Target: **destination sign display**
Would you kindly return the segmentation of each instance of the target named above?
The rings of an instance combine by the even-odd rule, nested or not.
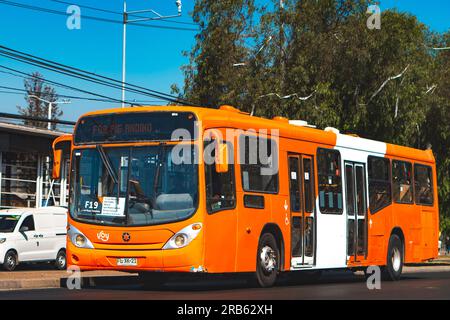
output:
[[[74,144],[81,144],[113,143],[126,142],[149,141],[168,141],[172,139],[172,135],[175,130],[180,129],[187,130],[192,138],[194,137],[194,131],[196,118],[193,113],[187,112],[134,112],[132,113],[122,113],[88,116],[80,119],[76,127],[74,137]]]

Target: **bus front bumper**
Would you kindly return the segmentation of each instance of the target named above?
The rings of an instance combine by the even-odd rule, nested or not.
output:
[[[119,250],[91,249],[79,248],[75,246],[70,242],[67,245],[67,261],[68,267],[75,266],[82,270],[111,270],[135,272],[136,271],[153,271],[176,272],[207,272],[203,265],[202,243],[196,239],[186,247],[178,249],[158,250]],[[120,265],[119,259],[124,258],[136,258],[131,265]]]

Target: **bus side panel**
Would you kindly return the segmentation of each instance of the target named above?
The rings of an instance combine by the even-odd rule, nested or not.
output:
[[[208,213],[205,207],[204,224],[204,230],[205,234],[204,243],[204,262],[208,273],[227,273],[236,271],[236,253],[237,247],[236,236],[237,224],[238,206],[236,203],[236,208],[218,211],[219,212]],[[206,193],[205,168],[204,164],[200,166],[201,175],[200,173],[202,189],[200,188],[203,197]],[[226,137],[225,129],[215,128],[215,130],[219,130],[224,137]],[[234,149],[236,144],[235,141],[227,141],[233,144]],[[236,163],[236,153],[234,150],[234,163]],[[207,203],[205,197],[202,203]],[[238,174],[235,169],[235,173],[236,179]],[[205,150],[201,149],[203,153]]]
[[[270,221],[271,198],[268,194],[263,195],[265,208],[263,209],[249,208],[245,208],[244,203],[244,194],[248,195],[252,195],[252,193],[237,192],[239,208],[237,234],[237,246],[236,271],[241,272],[254,272],[256,268],[257,251],[259,238],[264,225]]]
[[[392,223],[386,225],[389,231],[389,235],[393,228],[398,227],[402,229],[405,239],[404,243],[405,249],[405,263],[410,263],[419,262],[437,257],[438,253],[438,237],[439,223],[437,183],[435,161],[431,150],[422,151],[405,147],[388,144],[387,152],[388,156],[391,160],[395,159],[409,162],[413,164],[424,164],[433,168],[433,189],[434,201],[433,206],[428,206],[413,204],[397,204],[393,198]],[[386,239],[386,247],[389,241],[389,236]]]
[[[285,204],[289,204],[288,191],[287,168],[285,161],[287,154],[283,147],[285,143],[285,139],[280,138],[279,145],[279,190],[278,194],[271,194],[244,192],[242,188],[242,182],[239,164],[236,168],[237,201],[239,210],[238,217],[236,272],[254,272],[256,269],[256,265],[258,242],[264,227],[268,224],[274,225],[281,230],[284,255],[284,261],[282,264],[285,270],[289,270],[290,266],[290,222],[286,223],[286,218],[289,218],[289,211],[284,208]],[[244,205],[244,195],[254,195],[264,197],[264,209],[248,208]]]
[[[205,237],[205,250],[204,261],[208,272],[213,273],[218,273],[235,272],[236,240],[237,214],[236,210],[225,210],[210,214],[206,214],[204,227]]]
[[[387,223],[386,228],[389,236],[392,230],[397,227],[401,229],[404,235],[405,263],[415,263],[434,258],[438,255],[438,237],[436,225],[437,215],[437,210],[433,207],[429,207],[417,205],[393,204],[392,206],[392,218],[390,223]],[[387,249],[389,237],[386,238],[386,247],[385,254],[387,257]]]
[[[387,256],[387,252],[390,234],[394,228],[400,228],[404,236],[404,263],[415,263],[434,258],[438,255],[438,223],[437,186],[434,182],[433,190],[434,196],[434,202],[433,206],[426,206],[414,204],[397,204],[393,198],[392,211],[389,219],[386,220],[386,228],[387,236],[385,240],[386,244],[384,255]],[[413,163],[419,163],[412,160],[404,160]],[[433,179],[436,179],[434,165],[433,168],[434,175]]]
[[[370,265],[384,265],[386,262],[386,235],[389,231],[387,230],[388,220],[390,222],[390,218],[392,214],[392,205],[391,205],[373,214],[369,211],[368,218],[368,241],[367,264]]]
[[[288,151],[286,150],[288,146],[295,146],[294,142],[291,140],[280,138],[279,159],[279,193],[276,195],[272,195],[271,208],[271,219],[270,221],[280,229],[283,238],[282,240],[283,244],[284,260],[282,264],[284,268],[283,270],[290,270],[291,266],[291,228],[290,213],[289,182],[288,175],[289,177],[289,171],[287,163],[287,159]],[[301,142],[295,141],[298,147],[295,147],[296,150],[301,150],[299,146]]]
[[[422,227],[423,253],[421,259],[424,260],[435,258],[438,256],[439,226],[439,216],[438,201],[437,182],[436,169],[433,165],[433,206],[418,206],[421,210],[420,214]]]

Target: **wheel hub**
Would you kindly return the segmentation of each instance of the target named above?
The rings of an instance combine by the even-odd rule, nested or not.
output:
[[[275,251],[269,246],[266,246],[262,248],[260,255],[261,264],[263,268],[266,272],[272,272],[276,267],[277,262],[276,257]]]
[[[392,252],[392,256],[391,260],[393,268],[395,271],[399,271],[400,270],[401,262],[401,254],[399,249],[398,248],[394,248]]]
[[[8,265],[11,267],[15,265],[15,262],[12,256],[8,256],[7,261]]]

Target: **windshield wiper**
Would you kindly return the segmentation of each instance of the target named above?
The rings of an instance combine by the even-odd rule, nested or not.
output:
[[[102,161],[108,173],[115,184],[118,184],[118,178],[113,168],[109,158],[106,154],[103,147],[104,146],[98,145],[96,147],[100,155]]]

